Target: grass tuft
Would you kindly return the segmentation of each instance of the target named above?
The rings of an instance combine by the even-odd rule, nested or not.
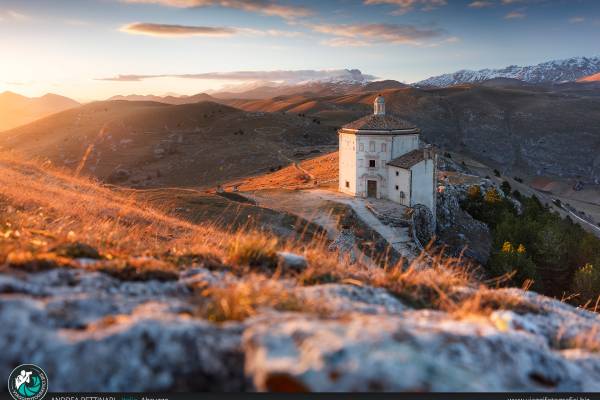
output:
[[[244,280],[222,287],[199,288],[201,296],[209,299],[200,306],[199,311],[201,316],[213,322],[240,321],[255,315],[262,309],[271,309],[279,311],[296,312],[305,312],[324,316],[328,314],[326,306],[302,299],[295,295],[290,287],[286,287],[282,282],[259,275],[251,274]]]
[[[266,272],[275,270],[277,266],[277,249],[278,242],[276,238],[273,238],[261,233],[250,234],[252,235],[242,234],[238,234],[233,240],[229,248],[228,255],[229,262],[237,265],[253,267],[261,269]]]

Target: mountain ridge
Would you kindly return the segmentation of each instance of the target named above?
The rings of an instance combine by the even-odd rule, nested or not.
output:
[[[584,77],[600,72],[600,56],[594,56],[592,57],[573,57],[565,59],[547,61],[534,65],[523,66],[511,65],[504,68],[496,69],[489,69],[473,70],[463,69],[452,73],[448,73],[435,76],[416,82],[415,85],[423,86],[446,87],[459,84],[470,83],[477,83],[496,78],[511,78],[520,80],[530,83],[553,83],[572,82]]]
[[[0,132],[14,128],[34,121],[54,113],[79,106],[81,104],[76,101],[67,97],[51,93],[38,97],[28,97],[10,91],[6,91],[0,94]]]

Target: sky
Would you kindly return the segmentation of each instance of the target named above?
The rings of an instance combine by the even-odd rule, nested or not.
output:
[[[118,94],[193,94],[261,80],[290,83],[331,74],[331,70],[357,69],[378,79],[393,79],[410,83],[436,75],[463,69],[501,68],[510,65],[530,65],[554,59],[600,55],[600,0],[330,0],[324,1],[259,0],[0,0],[0,92],[8,90],[29,96],[39,96],[49,92],[64,95],[81,101],[100,100]]]

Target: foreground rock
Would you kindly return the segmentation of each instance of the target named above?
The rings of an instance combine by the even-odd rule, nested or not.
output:
[[[475,322],[456,322],[441,313],[420,311],[406,313],[402,317],[357,315],[339,320],[326,320],[289,315],[259,319],[244,334],[244,345],[246,356],[246,372],[258,390],[343,391],[600,391],[600,358],[596,355],[579,352],[572,354],[553,351],[542,338],[523,331],[499,331],[496,327]]]
[[[71,270],[54,270],[45,273],[33,274],[23,280],[0,274],[0,323],[5,329],[0,330],[0,374],[7,376],[16,365],[23,363],[34,363],[43,367],[49,375],[51,391],[144,391],[195,390],[238,391],[244,389],[243,372],[240,366],[244,361],[239,346],[241,330],[235,325],[221,327],[189,316],[193,309],[186,299],[187,289],[178,283],[153,281],[140,283],[122,282],[102,274]]]
[[[48,372],[52,391],[234,391],[249,390],[338,391],[600,391],[600,316],[533,293],[516,290],[500,290],[499,295],[516,296],[532,305],[528,309],[496,311],[491,313],[455,316],[439,311],[412,309],[384,289],[354,284],[335,283],[295,288],[292,281],[286,281],[290,291],[307,306],[304,312],[278,312],[265,308],[258,315],[242,322],[210,323],[198,313],[198,305],[207,299],[193,287],[223,288],[241,278],[223,271],[211,271],[198,267],[182,271],[177,280],[132,282],[118,279],[103,273],[77,269],[58,269],[36,273],[0,274],[0,337],[0,375],[7,376],[14,367],[22,363],[36,363]]]

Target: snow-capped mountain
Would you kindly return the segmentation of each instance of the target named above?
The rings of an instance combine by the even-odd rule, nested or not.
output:
[[[477,71],[469,70],[461,70],[454,73],[440,75],[426,79],[415,84],[422,86],[432,86],[445,87],[458,84],[480,82],[496,78],[511,78],[520,80],[531,83],[549,83],[572,82],[584,77],[600,72],[600,57],[575,57],[567,59],[550,61],[530,66],[511,66],[501,69],[485,69]]]

